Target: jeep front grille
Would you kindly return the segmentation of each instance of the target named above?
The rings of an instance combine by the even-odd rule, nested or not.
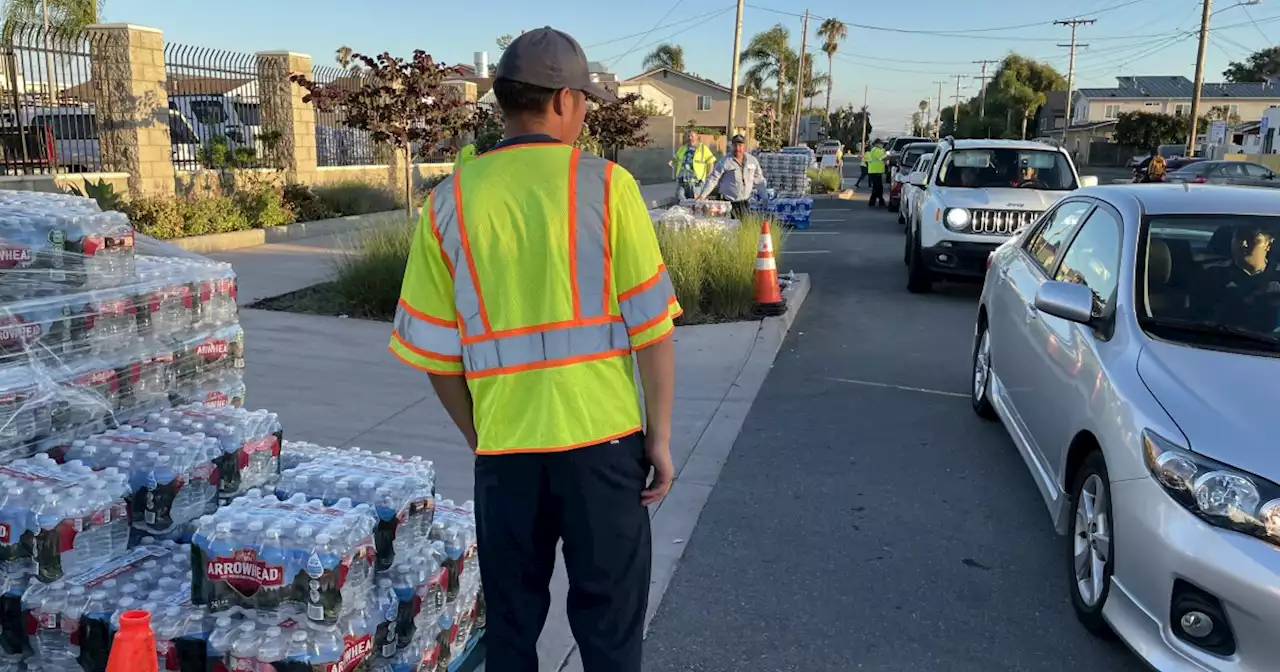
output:
[[[1016,210],[970,210],[971,219],[970,226],[973,233],[991,235],[1009,236],[1031,223],[1039,216],[1039,212]]]

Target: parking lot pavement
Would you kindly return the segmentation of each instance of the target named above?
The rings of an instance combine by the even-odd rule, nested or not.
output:
[[[1053,533],[1047,511],[1020,457],[999,425],[982,422],[972,414],[967,397],[976,286],[940,285],[936,293],[919,297],[905,292],[901,229],[892,215],[855,201],[820,201],[812,229],[788,236],[778,269],[811,273],[813,288],[731,453],[652,625],[646,649],[646,669],[657,671],[826,670],[989,672],[997,670],[1134,670],[1143,667],[1122,645],[1093,639],[1075,621],[1068,602],[1066,541]]]

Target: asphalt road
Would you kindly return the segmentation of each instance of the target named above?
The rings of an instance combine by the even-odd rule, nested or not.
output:
[[[1122,644],[1093,639],[1076,623],[1069,604],[1065,539],[1057,536],[1024,464],[1000,425],[980,421],[969,409],[970,355],[977,286],[940,285],[935,295],[917,296],[906,293],[901,226],[884,210],[869,211],[863,201],[821,201],[811,230],[789,236],[778,269],[811,273],[813,288],[775,363],[701,517],[654,622],[646,646],[647,671],[764,671],[989,672],[1008,670],[1111,672],[1144,668]]]

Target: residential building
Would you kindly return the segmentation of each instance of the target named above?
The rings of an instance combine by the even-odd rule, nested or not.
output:
[[[1113,88],[1082,88],[1073,93],[1071,126],[1114,120],[1123,112],[1145,112],[1169,114],[1190,114],[1193,84],[1186,76],[1128,76],[1117,78],[1118,86]],[[1269,107],[1280,105],[1280,87],[1274,82],[1256,83],[1207,83],[1203,85],[1200,106],[1201,116],[1216,107],[1226,107],[1232,121],[1245,121],[1258,120]]]
[[[663,67],[648,71],[620,82],[619,93],[637,93],[661,109],[668,105],[677,128],[692,124],[698,127],[708,128],[727,135],[728,110],[731,92],[729,88],[715,82],[690,74]],[[754,137],[754,125],[749,96],[739,95],[733,132],[746,134],[750,142]]]
[[[1034,137],[1051,137],[1060,134],[1066,125],[1065,121],[1066,109],[1066,91],[1052,91],[1045,93],[1046,101],[1037,112],[1035,121],[1034,132]]]

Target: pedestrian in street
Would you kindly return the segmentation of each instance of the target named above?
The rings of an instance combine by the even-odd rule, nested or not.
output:
[[[855,189],[861,188],[863,181],[868,179],[868,173],[865,150],[860,156],[859,164],[860,172],[859,177],[853,188]]]
[[[694,199],[715,164],[716,157],[706,144],[699,142],[697,134],[691,130],[685,134],[685,143],[676,151],[672,162],[668,163],[676,169],[677,199]]]
[[[872,149],[868,152],[864,161],[870,182],[871,192],[868,203],[869,207],[884,206],[885,202],[884,196],[885,152],[882,141],[878,139],[874,141]]]
[[[583,126],[589,96],[608,101],[615,95],[593,82],[582,46],[565,32],[547,28],[528,31],[510,43],[497,66],[493,89],[505,122],[504,139],[434,187],[423,210],[408,261],[390,347],[402,361],[427,373],[433,389],[475,455],[475,498],[480,567],[487,608],[486,665],[495,672],[538,672],[537,643],[551,603],[549,588],[560,541],[568,577],[567,614],[586,672],[639,672],[652,557],[648,507],[665,497],[675,476],[670,450],[674,376],[673,319],[681,314],[638,183],[626,169],[574,147]],[[645,402],[642,410],[633,371],[638,368]]]
[[[732,204],[732,216],[740,220],[749,213],[749,197],[753,190],[764,196],[767,184],[762,169],[756,157],[746,151],[746,140],[743,135],[737,134],[732,137],[730,151],[716,164],[697,197],[704,200],[713,190],[718,189],[721,196]]]

